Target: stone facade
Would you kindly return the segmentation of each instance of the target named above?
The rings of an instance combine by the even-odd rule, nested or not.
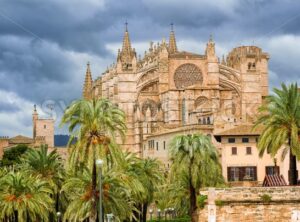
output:
[[[50,147],[54,147],[54,119],[52,118],[39,118],[36,108],[34,108],[33,117],[33,139],[34,139],[36,143],[43,144],[47,144],[49,148]]]
[[[32,138],[20,135],[10,138],[6,136],[2,137],[0,137],[0,157],[1,159],[3,155],[5,150],[20,144],[22,144],[26,145],[30,147],[37,147],[43,144],[47,144],[49,148],[53,148],[54,146],[54,119],[50,118],[46,119],[42,118],[40,118],[36,109],[36,106],[34,106],[33,115],[32,113],[33,132],[33,136]]]
[[[149,49],[142,58],[136,56],[135,49],[131,47],[128,31],[126,27],[123,42],[122,49],[118,51],[117,61],[112,65],[100,76],[93,81],[92,87],[89,87],[90,67],[88,66],[83,92],[84,98],[108,98],[126,112],[128,132],[127,130],[126,141],[121,145],[125,149],[138,153],[143,156],[145,150],[151,151],[148,145],[150,140],[161,132],[170,132],[180,128],[186,130],[175,133],[183,133],[197,125],[198,132],[205,132],[212,135],[225,129],[247,123],[252,123],[255,118],[256,110],[268,93],[268,63],[269,55],[256,46],[243,46],[235,48],[220,62],[216,54],[214,41],[210,38],[203,54],[197,54],[178,50],[174,30],[170,32],[169,44],[165,40],[156,44],[150,43]]]
[[[204,209],[198,211],[196,216],[200,222],[253,222],[251,221],[260,222],[299,222],[296,215],[300,210],[300,187],[275,187],[269,188],[263,187],[247,188],[243,187],[243,188],[210,189],[207,191],[201,191],[201,194],[208,194],[208,202]]]

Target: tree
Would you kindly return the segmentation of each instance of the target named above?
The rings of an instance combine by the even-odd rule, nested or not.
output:
[[[216,149],[211,142],[210,138],[202,134],[195,134],[191,135],[182,135],[174,137],[172,141],[169,148],[171,158],[173,162],[171,170],[171,176],[173,179],[173,181],[180,180],[186,181],[187,188],[189,191],[189,214],[193,221],[195,221],[193,215],[197,207],[196,202],[196,196],[200,188],[206,186],[215,186],[219,184],[223,183],[223,178],[221,172],[221,168],[218,159],[218,155]]]
[[[143,159],[137,157],[133,154],[129,153],[125,153],[123,157],[123,161],[118,164],[119,170],[123,174],[122,178],[124,183],[128,190],[130,190],[131,196],[135,203],[135,205],[138,211],[134,212],[135,216],[134,220],[139,219],[144,222],[146,221],[147,211],[149,205],[153,200],[154,193],[163,182],[164,180],[163,173],[160,167],[160,163],[158,160],[149,158]]]
[[[282,160],[289,152],[289,184],[293,185],[297,184],[298,174],[296,156],[299,160],[300,156],[299,136],[300,116],[300,95],[297,84],[286,85],[282,83],[281,89],[275,88],[273,89],[274,94],[267,97],[265,103],[259,108],[260,116],[255,123],[255,127],[259,126],[263,126],[263,130],[259,138],[258,147],[260,156],[263,156],[266,150],[273,157],[277,154],[280,149],[283,149],[282,156]]]
[[[30,149],[25,153],[21,159],[21,166],[24,171],[35,176],[40,176],[44,180],[45,180],[50,184],[53,189],[54,193],[57,193],[60,186],[62,182],[64,174],[64,168],[63,164],[59,155],[55,149],[48,153],[48,147],[45,145],[41,145],[39,149]]]
[[[5,151],[4,152],[3,158],[2,161],[2,166],[10,166],[14,165],[18,163],[20,163],[20,157],[26,152],[29,147],[27,145],[23,144],[20,144],[16,146],[9,149]]]
[[[140,159],[137,164],[139,166],[135,168],[137,176],[144,188],[144,194],[142,195],[140,212],[141,210],[141,220],[142,222],[146,222],[147,216],[147,211],[149,204],[151,204],[153,200],[154,194],[162,183],[164,178],[163,172],[160,168],[160,163],[155,159],[145,158],[147,159]]]
[[[56,211],[60,210],[63,202],[62,200],[63,198],[59,196],[59,192],[61,188],[63,180],[64,180],[65,172],[63,164],[61,158],[55,149],[48,153],[48,145],[42,145],[37,149],[28,149],[26,153],[22,156],[21,160],[21,164],[20,166],[23,172],[27,172],[29,174],[40,177],[43,180],[47,181],[51,187],[53,191],[53,198],[55,201]],[[55,215],[51,215],[52,218]]]
[[[0,219],[10,219],[14,218],[15,221],[24,222],[29,220],[34,221],[49,221],[49,213],[54,211],[53,206],[53,201],[50,196],[52,192],[50,185],[46,182],[37,177],[27,174],[23,172],[10,172],[5,176],[0,179]]]
[[[82,221],[90,217],[92,213],[91,208],[93,205],[93,198],[92,181],[91,183],[92,175],[90,170],[84,167],[79,171],[77,171],[74,175],[70,175],[63,185],[62,191],[65,192],[68,199],[70,201],[64,216],[64,220],[77,221]],[[131,218],[134,206],[133,202],[130,197],[130,193],[128,189],[124,185],[121,175],[113,169],[106,171],[106,169],[104,170],[102,186],[104,206],[103,206],[105,214],[111,213],[116,216],[117,221],[123,221],[128,218]],[[97,198],[99,197],[99,190],[96,190]]]
[[[90,221],[93,222],[96,220],[97,212],[96,177],[96,159],[105,159],[108,167],[112,168],[113,159],[117,159],[118,150],[114,142],[117,136],[124,137],[126,128],[125,121],[125,113],[106,99],[95,100],[79,100],[74,102],[66,109],[62,119],[61,125],[65,124],[69,124],[69,131],[71,134],[71,143],[73,138],[77,138],[77,142],[72,148],[70,156],[70,166],[78,167],[78,163],[86,164],[92,171],[92,205],[90,217]]]

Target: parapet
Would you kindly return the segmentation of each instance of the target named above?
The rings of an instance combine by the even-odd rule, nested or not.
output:
[[[0,136],[0,140],[5,140],[9,139],[9,136]]]
[[[227,56],[226,61],[226,62],[229,67],[231,67],[235,68],[236,66],[237,65],[242,63],[246,61],[244,60],[248,58],[253,58],[256,60],[267,59],[268,61],[269,57],[269,54],[265,52],[262,51],[262,49],[256,46],[242,46],[234,48]]]

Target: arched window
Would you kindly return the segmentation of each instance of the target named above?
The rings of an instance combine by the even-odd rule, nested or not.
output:
[[[206,118],[204,116],[203,120],[203,124],[206,125]]]
[[[201,126],[202,122],[201,118],[200,117],[198,120],[198,124],[200,124]]]
[[[210,117],[207,117],[207,124],[210,125],[211,124],[210,119]]]

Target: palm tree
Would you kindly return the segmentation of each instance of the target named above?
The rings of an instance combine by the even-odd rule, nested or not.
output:
[[[41,145],[39,149],[29,149],[23,156],[21,160],[22,164],[21,165],[22,169],[26,171],[30,174],[37,176],[39,176],[44,180],[45,180],[50,184],[53,189],[54,193],[57,193],[60,186],[62,182],[64,175],[64,168],[63,164],[59,155],[55,149],[48,153],[48,147],[45,145]]]
[[[79,171],[75,174],[70,176],[66,181],[63,186],[62,191],[66,193],[66,195],[70,202],[67,208],[64,216],[64,220],[77,221],[82,221],[87,218],[91,217],[92,211],[90,210],[93,204],[93,195],[91,179],[92,177],[90,170],[84,167]],[[108,171],[104,170],[103,181],[102,188],[105,205],[104,206],[104,214],[113,213],[116,217],[117,221],[123,221],[128,218],[131,218],[134,206],[133,202],[130,198],[130,194],[127,187],[123,186],[123,182],[121,179],[121,175],[113,169]],[[96,190],[97,196],[99,195],[99,190]]]
[[[142,184],[145,189],[145,190],[141,204],[142,208],[140,209],[141,211],[141,220],[142,222],[146,222],[147,213],[148,205],[152,203],[155,191],[157,191],[160,185],[163,183],[164,179],[163,171],[160,169],[161,165],[156,159],[153,159],[148,158],[144,159],[140,159],[138,162],[139,167],[136,167],[136,172],[138,177]]]
[[[297,184],[298,174],[296,156],[299,160],[300,156],[299,136],[300,118],[300,95],[297,84],[292,84],[288,86],[282,84],[280,89],[274,88],[274,94],[267,97],[265,103],[260,107],[259,111],[261,115],[256,122],[255,127],[259,125],[263,126],[263,130],[258,142],[259,155],[262,157],[266,150],[273,158],[277,153],[283,147],[282,158],[283,160],[285,156],[289,151],[290,162],[289,165],[289,184],[293,185]]]
[[[55,149],[48,153],[48,149],[47,145],[41,145],[39,149],[28,149],[26,153],[22,156],[20,165],[21,169],[31,175],[38,176],[42,179],[48,182],[53,190],[53,198],[55,201],[56,211],[59,211],[61,207],[63,202],[62,200],[63,198],[59,196],[59,191],[62,185],[64,179],[65,173],[64,167],[61,159],[59,155]]]
[[[199,189],[204,186],[208,186],[217,185],[223,182],[223,178],[221,174],[221,169],[220,165],[218,161],[218,157],[216,149],[211,142],[210,138],[202,134],[195,134],[191,135],[184,135],[176,136],[171,142],[169,149],[171,158],[173,162],[171,170],[171,177],[176,178],[176,180],[188,180],[189,200],[189,214],[193,221],[195,221],[193,215],[197,207],[196,202],[196,196]]]
[[[4,220],[5,219],[13,218],[17,221],[22,222],[28,221],[30,219],[32,221],[49,221],[49,214],[54,211],[53,206],[53,201],[50,196],[52,194],[52,190],[50,186],[46,181],[42,180],[38,177],[33,176],[27,174],[23,172],[10,172],[0,180],[0,219]]]
[[[128,178],[123,181],[131,191],[131,195],[135,202],[136,207],[138,210],[135,214],[136,219],[140,218],[140,221],[145,222],[146,220],[148,206],[153,200],[154,193],[163,182],[164,178],[163,171],[160,169],[161,165],[159,161],[155,159],[145,158],[147,159],[141,159],[137,157],[133,154],[126,153],[124,157],[125,164],[118,164],[123,168],[118,170],[123,171],[123,178]]]
[[[70,160],[70,166],[76,167],[80,163],[86,164],[92,171],[92,202],[93,202],[91,210],[90,221],[95,222],[97,214],[96,175],[96,159],[106,159],[106,163],[108,167],[112,167],[113,160],[117,159],[118,150],[114,143],[116,136],[124,137],[126,128],[125,121],[125,114],[108,100],[106,99],[101,99],[97,100],[79,100],[72,103],[65,111],[61,124],[69,124],[69,131],[72,135],[70,142],[77,137],[77,141],[71,151]]]

